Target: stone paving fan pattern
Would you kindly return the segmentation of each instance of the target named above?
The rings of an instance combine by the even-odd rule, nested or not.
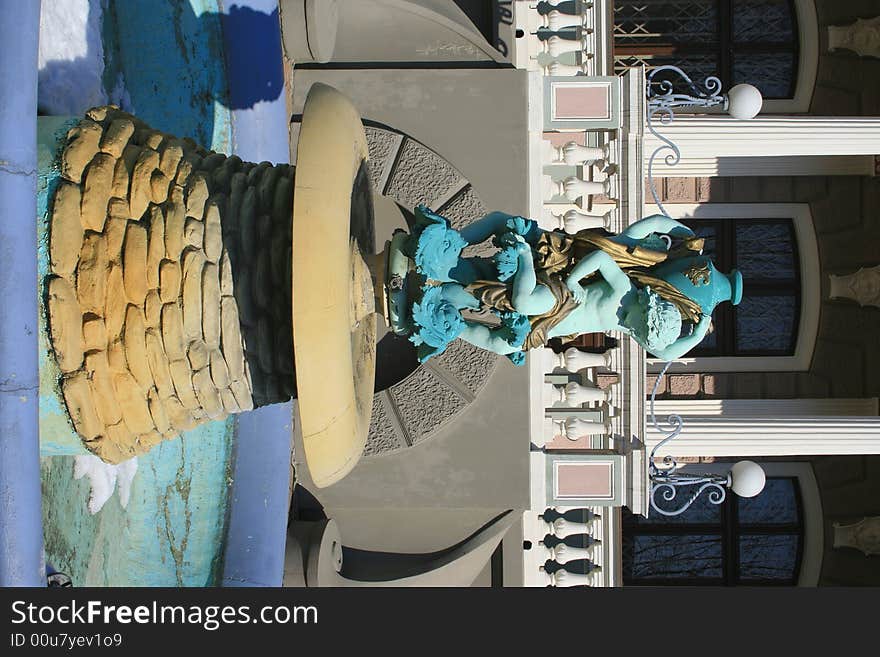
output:
[[[46,285],[50,338],[62,376],[61,387],[72,423],[88,449],[109,463],[125,460],[204,422],[286,399],[295,394],[290,297],[291,219],[294,168],[287,165],[255,164],[204,149],[193,142],[156,131],[137,118],[112,107],[98,107],[68,133],[61,159],[61,176],[50,211],[50,275]]]

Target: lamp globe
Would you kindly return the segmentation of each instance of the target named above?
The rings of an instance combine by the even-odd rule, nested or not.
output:
[[[762,468],[755,462],[744,460],[736,463],[732,468],[729,475],[729,484],[734,493],[741,497],[753,497],[759,494],[764,488],[766,481],[766,477]]]
[[[729,115],[737,119],[747,120],[753,118],[760,112],[763,103],[763,99],[759,90],[754,86],[747,84],[738,84],[731,88],[727,94],[727,104],[726,108]]]

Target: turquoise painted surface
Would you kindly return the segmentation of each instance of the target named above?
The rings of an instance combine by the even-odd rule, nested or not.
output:
[[[210,586],[217,580],[222,552],[228,491],[231,484],[229,463],[232,433],[231,423],[211,423],[176,440],[166,441],[139,459],[127,508],[122,509],[117,491],[97,514],[91,515],[86,508],[89,494],[88,479],[73,479],[73,457],[43,458],[42,463],[44,532],[48,563],[71,576],[75,586]]]
[[[99,512],[91,516],[87,507],[90,489],[88,479],[73,479],[74,453],[85,453],[67,418],[57,387],[59,373],[49,351],[44,310],[41,304],[40,345],[41,389],[40,414],[43,511],[46,556],[48,563],[71,576],[75,586],[212,586],[219,580],[231,477],[232,444],[235,433],[234,419],[206,424],[164,443],[139,458],[128,505],[123,510],[116,491]],[[122,79],[132,103],[130,109],[157,128],[179,136],[190,136],[215,150],[229,153],[232,140],[231,113],[225,106],[226,90],[218,3],[207,0],[130,0],[112,5],[104,15],[105,85],[110,90]],[[41,280],[48,272],[48,224],[46,210],[58,173],[46,159],[41,162],[38,205],[39,246],[38,255]],[[55,155],[49,146],[40,157]],[[42,305],[43,286],[39,284]]]
[[[103,85],[110,91],[123,81],[134,112],[154,127],[181,137],[191,137],[197,142],[228,154],[232,143],[232,132],[223,52],[219,2],[212,0],[128,0],[110,3],[104,13],[102,30],[106,62]]]

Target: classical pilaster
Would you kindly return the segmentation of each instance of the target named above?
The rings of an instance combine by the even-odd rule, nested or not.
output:
[[[880,454],[880,419],[877,415],[877,398],[864,399],[764,400],[698,400],[683,402],[669,400],[657,401],[655,407],[657,420],[662,424],[668,415],[677,414],[682,417],[684,425],[680,435],[668,443],[658,455],[718,457],[802,456],[832,454]],[[667,435],[652,426],[649,418],[646,434],[647,450],[651,449]]]
[[[698,116],[677,116],[673,122],[657,127],[659,132],[678,146],[681,152],[681,162],[669,167],[662,157],[670,152],[665,150],[654,160],[654,176],[814,175],[869,175],[872,170],[874,154],[880,153],[880,118],[870,117],[761,116],[747,121],[740,121],[727,116],[702,115]],[[644,136],[646,160],[662,142],[647,131]]]

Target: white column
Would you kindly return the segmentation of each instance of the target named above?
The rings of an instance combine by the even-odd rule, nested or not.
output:
[[[691,417],[698,416],[748,417],[759,418],[793,418],[827,416],[873,417],[878,415],[878,397],[866,398],[777,399],[760,399],[756,400],[740,399],[656,400],[655,409],[658,420],[672,414]]]
[[[827,416],[773,419],[769,418],[713,416],[683,416],[684,426],[681,434],[665,445],[657,455],[720,457],[802,456],[819,455],[880,454],[880,417],[841,417]],[[666,436],[649,424],[646,433],[646,444],[649,451]]]
[[[746,121],[737,120],[727,116],[703,115],[699,116],[678,116],[668,125],[655,124],[655,129],[679,147],[682,157],[677,165],[668,167],[662,159],[669,151],[663,151],[655,161],[653,174],[658,176],[771,175],[868,175],[873,165],[873,156],[880,153],[880,118],[868,117],[762,116]],[[644,154],[646,166],[651,153],[663,143],[646,129],[644,137]]]

